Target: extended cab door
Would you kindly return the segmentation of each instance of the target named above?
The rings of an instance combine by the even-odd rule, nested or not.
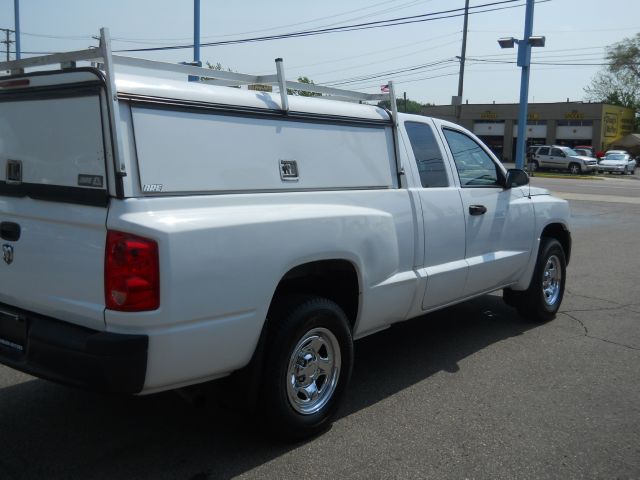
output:
[[[526,190],[528,186],[509,189],[504,188],[504,171],[480,141],[464,130],[444,125],[441,130],[456,170],[459,181],[459,192],[463,207],[466,227],[466,252],[465,256],[469,269],[463,292],[464,297],[502,287],[517,280],[526,267],[534,241],[534,214],[532,201],[527,195]]]
[[[445,158],[432,120],[426,118],[422,121],[410,121],[404,122],[405,131],[408,137],[410,147],[408,152],[411,164],[407,166],[414,174],[419,185],[410,189],[416,200],[417,215],[421,215],[423,222],[423,242],[418,244],[417,265],[418,272],[426,278],[426,289],[422,304],[424,310],[448,304],[461,297],[467,273],[467,263],[465,259],[465,221],[461,199],[453,178],[453,172]]]

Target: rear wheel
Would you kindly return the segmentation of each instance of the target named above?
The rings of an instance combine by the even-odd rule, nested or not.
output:
[[[312,436],[326,429],[334,418],[351,376],[353,360],[353,343],[347,316],[337,304],[325,298],[312,296],[297,296],[284,299],[273,311],[264,360],[264,373],[261,391],[265,397],[261,407],[263,418],[268,428],[276,435],[286,440],[298,440]]]
[[[528,289],[524,291],[514,291],[506,288],[503,294],[505,303],[516,308],[521,316],[529,320],[537,322],[545,322],[554,318],[560,306],[564,295],[566,275],[566,261],[564,251],[561,245],[556,239],[543,237],[541,242],[540,249],[532,279]]]
[[[571,163],[568,168],[569,172],[572,174],[576,175],[581,173],[581,167],[579,164],[575,163]]]

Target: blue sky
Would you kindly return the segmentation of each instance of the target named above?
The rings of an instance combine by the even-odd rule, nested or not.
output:
[[[282,56],[289,80],[303,74],[320,84],[334,84],[362,76],[383,76],[343,86],[374,93],[389,79],[396,80],[398,93],[407,92],[408,97],[423,102],[447,104],[457,91],[458,67],[455,57],[460,54],[463,19],[455,18],[391,27],[279,40],[202,48],[201,58],[244,73],[275,73],[274,59]],[[115,48],[139,48],[192,43],[193,1],[93,0],[20,0],[22,51],[61,51],[84,48],[97,42],[91,38],[103,26],[109,26]],[[464,0],[395,0],[298,2],[275,0],[267,2],[201,0],[202,42],[244,38],[417,15],[464,7]],[[640,0],[550,0],[535,5],[534,34],[547,36],[546,48],[534,49],[533,62],[572,64],[596,64],[604,62],[604,47],[639,32]],[[515,60],[515,51],[501,50],[496,41],[498,37],[523,35],[524,6],[470,16],[464,96],[471,103],[509,103],[518,101],[520,72],[514,64],[492,62]],[[584,99],[583,89],[600,67],[596,65],[533,65],[530,84],[530,101],[549,102]],[[161,52],[137,52],[130,55],[176,62],[192,59],[192,51],[187,49]],[[13,0],[0,0],[0,28],[13,28]],[[470,0],[471,7],[486,4],[492,0]],[[524,5],[524,0],[498,6]],[[411,71],[398,72],[423,65],[432,65]]]

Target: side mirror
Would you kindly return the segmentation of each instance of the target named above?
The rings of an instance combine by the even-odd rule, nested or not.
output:
[[[529,177],[525,171],[518,169],[508,169],[506,175],[505,184],[505,188],[508,189],[525,185],[529,184]]]

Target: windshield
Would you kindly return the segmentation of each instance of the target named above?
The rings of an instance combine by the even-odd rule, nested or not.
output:
[[[626,155],[624,154],[609,154],[604,157],[607,160],[624,160],[626,159]]]
[[[579,155],[572,149],[567,147],[563,147],[562,149],[567,156],[574,156]]]

